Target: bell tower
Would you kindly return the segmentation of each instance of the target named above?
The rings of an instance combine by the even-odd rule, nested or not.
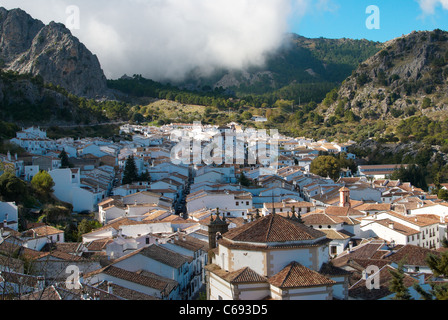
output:
[[[221,236],[227,232],[228,232],[228,230],[229,226],[223,213],[223,219],[220,218],[219,208],[218,207],[216,214],[216,219],[213,219],[213,213],[211,216],[210,222],[208,225],[209,247],[210,250],[215,249],[217,246],[217,236]]]
[[[351,207],[350,198],[350,190],[346,187],[344,187],[339,190],[340,196],[340,207],[346,207],[350,208]]]

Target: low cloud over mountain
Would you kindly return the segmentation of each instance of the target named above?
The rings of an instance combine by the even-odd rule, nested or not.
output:
[[[125,74],[140,74],[156,80],[180,80],[192,71],[202,75],[207,75],[218,68],[239,69],[252,65],[262,65],[266,54],[275,50],[281,46],[288,27],[289,19],[293,14],[296,20],[313,4],[311,0],[148,0],[97,0],[93,1],[43,0],[38,1],[18,0],[5,0],[3,5],[7,8],[20,7],[35,17],[47,23],[53,20],[64,23],[73,20],[75,12],[66,9],[75,4],[79,10],[79,29],[71,30],[83,43],[97,55],[108,78],[115,78]],[[322,5],[321,1],[315,1],[317,5]]]

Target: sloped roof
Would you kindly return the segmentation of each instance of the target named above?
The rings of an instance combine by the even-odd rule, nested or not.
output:
[[[386,258],[389,261],[398,263],[403,260],[406,265],[427,266],[426,258],[431,254],[436,256],[440,255],[440,252],[433,250],[413,245],[405,245],[396,252]]]
[[[86,277],[89,277],[99,273],[103,273],[111,276],[148,287],[165,292],[170,292],[178,285],[176,281],[170,279],[164,278],[155,274],[148,272],[138,271],[140,272],[133,272],[120,268],[113,266],[108,266],[93,272],[86,275]]]
[[[141,254],[146,257],[153,259],[161,263],[172,267],[177,269],[186,263],[190,263],[193,259],[193,258],[186,256],[157,245],[152,245],[145,248],[139,252]]]
[[[231,230],[224,235],[224,238],[233,241],[248,242],[261,243],[278,242],[301,241],[320,239],[326,235],[319,231],[313,229],[295,221],[288,219],[276,214],[269,215],[237,228]]]
[[[329,215],[338,216],[340,217],[345,216],[363,216],[366,215],[362,212],[358,210],[351,208],[346,207],[342,207],[330,206],[325,209],[325,213]]]
[[[392,293],[389,289],[390,284],[393,278],[390,271],[395,269],[387,265],[380,269],[379,275],[380,283],[380,288],[378,289],[369,290],[366,285],[366,280],[362,279],[352,286],[349,290],[349,296],[356,299],[369,300],[376,300],[384,298],[392,294]],[[404,286],[408,288],[412,286],[419,281],[405,274],[403,281]]]
[[[233,284],[240,283],[262,283],[267,282],[267,278],[264,278],[266,277],[260,275],[248,267],[241,269],[234,272],[229,273],[226,278],[229,282]]]
[[[295,288],[306,287],[323,286],[334,285],[336,282],[317,272],[305,267],[297,262],[292,262],[278,273],[269,279],[269,283],[274,286],[280,288]]]

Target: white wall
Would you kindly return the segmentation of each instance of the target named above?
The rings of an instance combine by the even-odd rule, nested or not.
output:
[[[0,202],[0,223],[2,223],[6,218],[6,214],[7,216],[7,221],[14,221],[18,222],[18,208],[16,204],[11,202]],[[10,225],[10,227],[13,227],[12,229],[13,229],[17,231],[17,223],[14,228],[13,226],[14,225]]]

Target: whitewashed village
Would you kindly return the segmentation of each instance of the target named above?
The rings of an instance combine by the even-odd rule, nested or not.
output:
[[[403,270],[403,282],[414,299],[421,298],[415,286],[431,291],[431,284],[447,281],[428,266],[427,255],[439,256],[446,250],[448,203],[404,181],[389,179],[397,165],[360,166],[356,172],[344,167],[338,179],[311,174],[310,165],[322,152],[356,159],[356,155],[346,152],[355,142],[342,143],[278,136],[275,142],[278,152],[271,158],[274,142],[269,136],[263,142],[267,157],[259,157],[255,163],[212,164],[190,161],[186,164],[173,161],[173,150],[180,140],[173,139],[173,131],[182,130],[185,136],[200,137],[202,142],[210,142],[216,135],[232,146],[238,142],[231,135],[246,130],[235,122],[223,127],[187,124],[172,124],[157,128],[123,124],[120,133],[131,138],[117,142],[96,138],[65,139],[54,140],[47,138],[46,131],[37,127],[23,128],[11,142],[26,150],[29,156],[21,157],[10,153],[0,155],[2,171],[11,170],[16,177],[28,182],[41,171],[47,171],[54,182],[52,192],[55,199],[71,205],[73,217],[90,213],[100,226],[84,234],[78,242],[66,242],[64,231],[43,221],[19,227],[19,207],[13,202],[0,202],[0,295],[23,300],[340,300],[389,300],[395,295],[389,290],[391,271]],[[140,179],[125,183],[126,167],[131,163]],[[188,150],[187,159],[192,161],[196,153],[203,154],[208,144],[201,144]],[[72,166],[63,169],[60,153],[66,153]],[[250,150],[247,141],[243,150]]]

